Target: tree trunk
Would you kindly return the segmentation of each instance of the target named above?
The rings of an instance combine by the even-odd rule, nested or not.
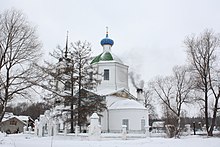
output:
[[[82,79],[81,70],[81,66],[80,64],[79,71],[79,84],[78,88],[79,92],[78,99],[78,123],[80,133],[81,131],[81,111],[80,113],[81,109],[80,111],[81,107],[81,90],[82,84],[81,86],[82,82],[81,84]]]
[[[180,130],[180,126],[181,120],[180,116],[178,116],[176,129],[175,136],[176,137],[178,138],[179,136]]]
[[[214,107],[212,120],[210,128],[208,131],[208,136],[213,136],[213,132],[216,121],[216,119],[218,108],[217,110],[218,106],[218,102],[219,98],[216,98]]]
[[[208,92],[207,83],[205,86],[205,100],[204,98],[205,104],[205,118],[206,130],[208,134],[208,137],[209,135],[208,131],[209,133],[208,129],[209,131],[209,126],[208,113]]]
[[[73,104],[74,106],[73,101],[74,90],[73,92],[74,88],[74,84],[73,81],[74,83],[73,78],[73,73],[71,73],[71,133],[73,133],[74,131],[74,124],[73,119],[74,121],[74,115],[73,110],[74,112],[73,108]],[[76,133],[77,132],[75,132],[75,133]]]
[[[4,99],[2,107],[3,107],[2,110],[2,112],[0,118],[0,123],[4,117],[5,113],[8,100],[9,100],[8,97],[9,94],[8,93],[9,84],[10,80],[9,82],[10,77],[9,72],[10,74],[9,69],[10,71],[9,67],[7,70],[6,79],[6,83],[5,87],[7,87],[3,90],[5,90]]]
[[[2,122],[2,118],[3,119],[5,114],[6,108],[7,103],[4,102],[2,106],[3,107],[2,111],[0,115],[0,122]]]
[[[74,122],[73,122],[73,119],[74,119],[74,114],[73,114],[73,103],[71,102],[71,133],[73,133],[74,132]],[[72,100],[71,100],[72,101]]]

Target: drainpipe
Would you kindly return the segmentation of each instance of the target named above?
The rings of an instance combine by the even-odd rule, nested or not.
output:
[[[109,133],[110,132],[109,127],[109,110],[107,109],[106,108],[107,112],[107,132]]]
[[[117,90],[117,83],[116,80],[117,82],[116,77],[116,62],[115,64],[115,90]]]

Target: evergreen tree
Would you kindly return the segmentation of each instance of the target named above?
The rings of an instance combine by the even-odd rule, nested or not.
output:
[[[90,64],[91,56],[90,58],[91,47],[90,43],[79,41],[75,43],[71,43],[71,47],[68,49],[68,41],[64,50],[59,47],[58,46],[57,50],[51,55],[60,61],[56,64],[53,64],[46,62],[47,66],[45,67],[40,67],[44,74],[43,78],[47,79],[46,82],[39,84],[42,87],[50,92],[46,99],[53,103],[54,106],[59,105],[70,106],[70,109],[64,108],[61,113],[64,112],[70,114],[66,121],[71,123],[71,132],[74,132],[74,125],[80,126],[80,132],[81,130],[81,126],[85,126],[88,123],[86,118],[94,112],[101,112],[105,107],[104,101],[104,97],[96,94],[94,92],[99,81],[95,78],[97,74],[97,70],[93,68]]]

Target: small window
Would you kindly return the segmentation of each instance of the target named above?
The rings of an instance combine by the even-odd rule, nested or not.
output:
[[[109,69],[104,69],[104,80],[109,80]]]
[[[89,72],[89,80],[92,81],[93,79],[93,72]]]
[[[127,126],[126,130],[129,130],[129,120],[127,119],[122,119],[122,125],[126,125]]]
[[[66,83],[65,81],[64,90],[66,90],[70,91],[71,89],[71,84],[68,80]]]
[[[10,123],[10,125],[17,125],[17,121],[13,120],[11,120]]]

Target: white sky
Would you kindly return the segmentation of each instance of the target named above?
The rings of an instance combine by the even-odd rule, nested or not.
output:
[[[141,75],[146,82],[157,75],[166,75],[170,74],[173,66],[186,63],[186,56],[183,41],[186,36],[193,33],[198,34],[206,28],[211,28],[216,32],[220,32],[220,0],[0,0],[0,12],[13,7],[22,10],[33,24],[37,26],[38,34],[43,44],[43,50],[46,56],[56,48],[57,45],[65,46],[66,32],[69,31],[69,41],[74,42],[80,40],[86,40],[92,43],[93,56],[102,52],[102,48],[100,44],[100,40],[105,37],[105,27],[109,26],[109,37],[113,39],[115,43],[111,50],[128,65],[130,66],[130,71],[132,70]]]

